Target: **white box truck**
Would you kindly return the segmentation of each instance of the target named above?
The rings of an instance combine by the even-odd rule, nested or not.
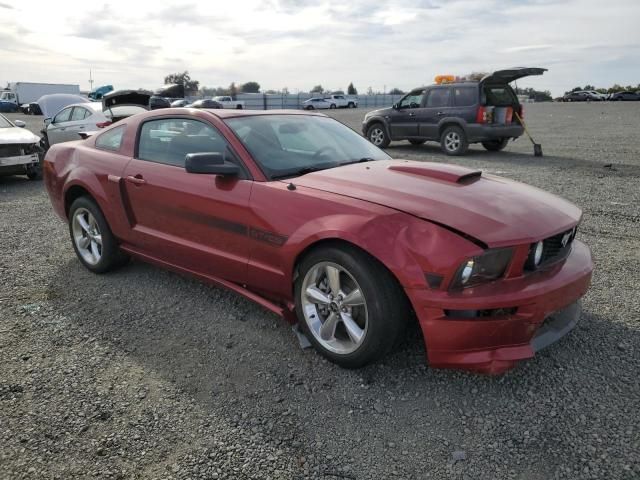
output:
[[[3,100],[14,103],[19,106],[23,104],[28,104],[36,101],[43,95],[60,93],[71,94],[80,94],[80,85],[64,84],[33,83],[31,82],[14,82],[8,84],[8,87],[0,91],[0,100]]]

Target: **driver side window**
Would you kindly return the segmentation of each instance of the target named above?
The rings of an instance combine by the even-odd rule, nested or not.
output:
[[[54,118],[52,123],[59,123],[69,121],[71,114],[72,108],[66,108],[59,112]]]
[[[424,95],[424,91],[415,91],[417,92],[412,92],[400,101],[399,108],[403,109],[410,108],[419,108],[421,107]]]

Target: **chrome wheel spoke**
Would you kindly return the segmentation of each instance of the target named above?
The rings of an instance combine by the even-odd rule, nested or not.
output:
[[[89,224],[86,220],[83,215],[83,213],[76,214],[76,218],[79,224],[83,231],[89,233],[91,228]]]
[[[345,313],[341,313],[341,319],[344,325],[348,335],[352,342],[359,344],[362,340],[364,334],[364,330],[358,325],[351,315]]]
[[[306,289],[305,294],[306,292],[306,298],[313,303],[325,305],[329,305],[330,301],[328,295],[315,286],[311,286]]]
[[[102,246],[102,237],[99,233],[98,235],[94,235],[93,239],[98,245]]]
[[[335,333],[339,318],[336,313],[331,313],[327,318],[322,324],[320,328],[319,332],[321,339],[326,340],[324,341],[330,340],[335,338]]]
[[[99,248],[97,242],[93,241],[91,241],[91,252],[93,256],[96,263],[99,261],[100,257],[100,253]]]
[[[89,248],[90,244],[90,239],[87,237],[83,237],[79,239],[78,238],[77,243],[78,247],[82,249],[86,249]]]
[[[342,305],[350,307],[362,305],[364,304],[364,299],[362,295],[360,288],[353,290],[342,299]]]
[[[328,264],[325,268],[326,275],[328,284],[332,294],[337,295],[340,291],[340,271],[335,267]]]

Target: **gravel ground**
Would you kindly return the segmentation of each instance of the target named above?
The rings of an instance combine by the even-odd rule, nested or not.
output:
[[[288,324],[237,295],[137,262],[109,275],[96,276],[83,269],[74,256],[65,225],[54,216],[42,184],[19,177],[0,178],[0,478],[289,479],[593,479],[640,479],[640,295],[640,187],[640,104],[594,104],[530,104],[526,112],[533,134],[544,147],[545,157],[535,158],[525,137],[496,155],[474,146],[467,157],[453,159],[443,156],[435,144],[416,147],[399,142],[387,148],[394,157],[460,163],[530,183],[569,198],[585,210],[580,236],[593,249],[596,265],[592,288],[584,299],[584,317],[572,334],[504,376],[490,377],[428,368],[418,333],[410,332],[402,349],[378,364],[355,372],[338,369],[311,350],[300,350]],[[364,110],[331,111],[337,118],[359,130]],[[25,117],[36,133],[43,118]]]

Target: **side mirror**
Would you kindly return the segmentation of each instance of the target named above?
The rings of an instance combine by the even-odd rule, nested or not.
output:
[[[52,118],[48,117],[44,119],[44,123],[45,127],[52,123]]]
[[[15,120],[14,123],[16,127],[24,128],[26,125],[27,124],[23,121],[19,120]]]
[[[399,108],[399,103],[394,103],[392,106],[393,109],[398,110]]]
[[[200,153],[190,153],[185,156],[185,170],[190,173],[203,174],[214,174],[224,176],[235,176],[239,174],[239,169],[238,165],[224,161],[224,157],[222,153],[216,152],[204,152]]]

